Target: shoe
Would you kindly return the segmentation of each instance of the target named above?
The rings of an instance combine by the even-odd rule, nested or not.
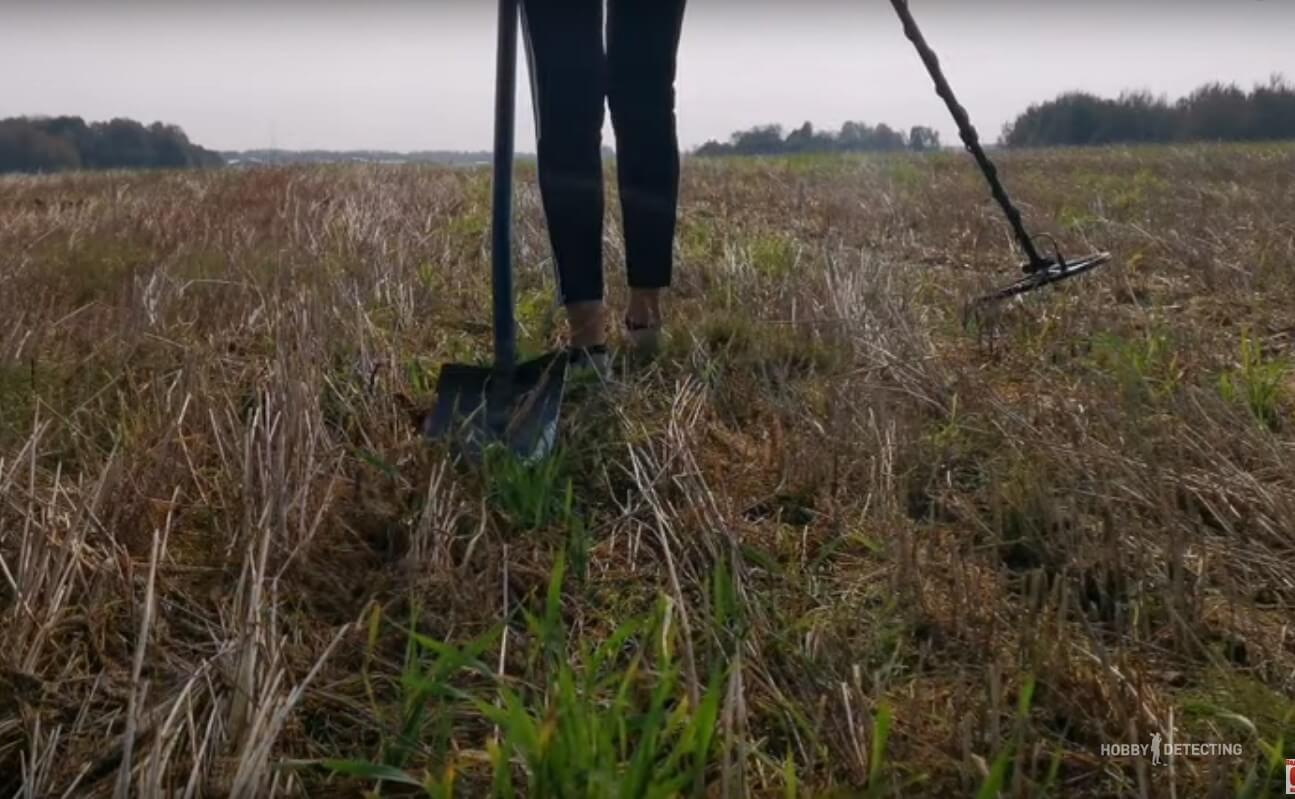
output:
[[[627,316],[624,320],[625,338],[633,355],[638,358],[645,359],[650,359],[656,356],[661,349],[662,333],[662,327],[659,323],[654,325],[636,325]]]
[[[608,348],[604,345],[595,345],[590,347],[569,347],[567,351],[567,366],[566,377],[568,381],[574,383],[593,382],[606,383],[612,379],[612,364]]]

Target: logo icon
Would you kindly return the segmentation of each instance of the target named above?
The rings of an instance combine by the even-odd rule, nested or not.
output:
[[[1295,759],[1287,758],[1285,761],[1285,771],[1286,795],[1295,795]]]

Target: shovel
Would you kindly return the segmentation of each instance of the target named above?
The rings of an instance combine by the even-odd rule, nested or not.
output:
[[[500,445],[527,463],[546,457],[555,446],[566,364],[565,352],[553,352],[523,363],[517,363],[511,255],[511,214],[518,16],[518,0],[499,0],[492,204],[492,270],[494,366],[443,365],[437,385],[437,402],[432,413],[425,418],[423,433],[427,438],[448,440],[471,461],[480,461],[485,450]]]

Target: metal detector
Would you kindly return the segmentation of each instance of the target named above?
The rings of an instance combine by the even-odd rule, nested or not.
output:
[[[909,9],[907,0],[890,0],[900,19],[907,37],[913,43],[935,84],[936,92],[946,104],[958,127],[960,136],[966,148],[973,156],[990,187],[993,196],[1009,222],[1018,245],[1028,260],[1021,268],[1025,276],[1010,284],[975,299],[969,310],[1035,290],[1089,271],[1109,261],[1111,257],[1110,252],[1098,252],[1076,259],[1066,259],[1052,238],[1052,256],[1045,256],[1040,253],[1033,239],[1025,229],[1020,212],[1013,203],[999,179],[996,167],[986,154],[966,111],[959,103],[941,69],[937,56],[927,43]]]

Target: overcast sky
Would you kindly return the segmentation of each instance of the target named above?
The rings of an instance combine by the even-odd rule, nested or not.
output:
[[[197,143],[216,149],[280,148],[487,149],[490,143],[495,6],[491,0],[307,0],[252,3],[248,0],[0,0],[0,116],[73,114],[96,120],[119,116],[179,123]],[[1249,86],[1279,71],[1295,79],[1295,0],[911,0],[911,7],[985,139],[995,139],[1004,123],[1029,104],[1074,88],[1110,95],[1131,87],[1176,96],[1214,78]],[[885,0],[689,0],[681,49],[678,88],[681,141],[686,148],[764,122],[834,128],[847,119],[895,125],[934,124],[948,142],[956,141],[955,131]],[[534,149],[528,104],[519,115],[519,149]],[[523,80],[519,103],[530,103]]]

